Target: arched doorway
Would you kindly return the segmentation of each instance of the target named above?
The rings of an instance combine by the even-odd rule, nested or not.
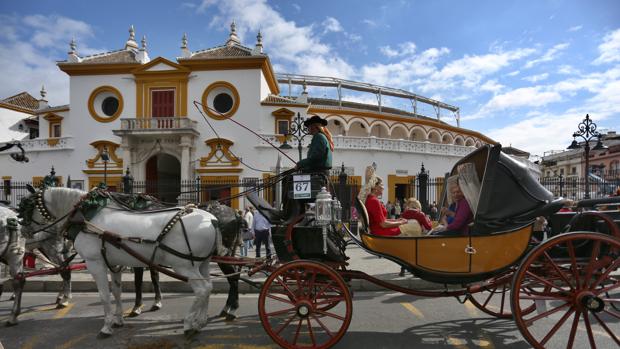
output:
[[[181,166],[180,162],[175,156],[163,153],[150,157],[146,164],[146,192],[160,199],[161,201],[171,203],[177,203],[177,198],[180,194]]]

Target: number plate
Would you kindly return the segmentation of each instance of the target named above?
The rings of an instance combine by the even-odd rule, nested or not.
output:
[[[293,199],[307,199],[311,198],[311,180],[310,175],[294,175],[293,178],[293,189],[294,187],[293,194]]]

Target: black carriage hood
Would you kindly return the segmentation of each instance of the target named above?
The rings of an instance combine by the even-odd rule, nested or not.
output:
[[[541,185],[538,180],[534,178],[526,166],[500,151],[502,145],[486,145],[476,150],[458,162],[451,173],[456,174],[457,165],[471,161],[475,157],[486,156],[480,194],[472,231],[477,234],[490,234],[530,223],[539,215],[544,215],[549,209],[549,205],[553,199],[553,194]],[[561,204],[556,208],[554,203],[552,210],[560,209]]]

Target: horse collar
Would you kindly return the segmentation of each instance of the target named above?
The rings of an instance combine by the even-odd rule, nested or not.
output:
[[[36,193],[35,206],[41,215],[42,216],[43,216],[46,221],[51,221],[55,219],[55,218],[49,211],[45,205],[44,196],[44,188]]]

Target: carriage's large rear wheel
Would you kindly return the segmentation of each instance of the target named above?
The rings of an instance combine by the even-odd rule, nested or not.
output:
[[[285,348],[329,348],[338,342],[346,332],[352,317],[352,301],[348,287],[340,275],[331,268],[321,263],[310,261],[299,260],[288,263],[275,270],[266,280],[260,293],[259,300],[259,314],[263,327],[269,335],[276,343]]]
[[[620,346],[620,312],[616,309],[620,301],[620,278],[617,274],[620,267],[620,240],[611,236],[595,233],[576,232],[560,235],[547,241],[531,251],[523,261],[514,277],[511,304],[516,323],[525,339],[535,348],[599,348]],[[577,254],[575,246],[586,240],[590,240],[592,249],[586,253]],[[553,257],[559,250],[566,251],[566,258]],[[536,311],[527,313],[532,300],[536,303]]]

